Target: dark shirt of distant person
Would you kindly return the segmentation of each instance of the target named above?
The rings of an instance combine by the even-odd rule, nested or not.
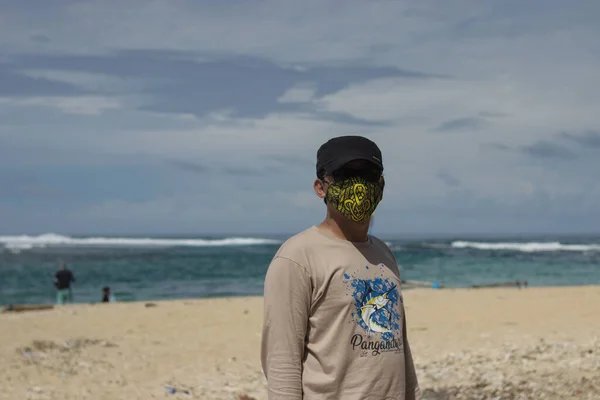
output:
[[[72,292],[71,283],[75,282],[75,278],[72,272],[67,268],[66,264],[61,262],[59,269],[56,273],[54,282],[57,290],[56,301],[57,304],[64,304],[69,303],[73,301],[73,297]]]
[[[104,287],[103,289],[102,302],[104,303],[111,302],[115,302],[116,300],[114,296],[111,293],[110,287]]]

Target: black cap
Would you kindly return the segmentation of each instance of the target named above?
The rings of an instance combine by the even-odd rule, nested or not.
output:
[[[317,152],[317,162],[316,167],[318,175],[324,170],[328,173],[334,172],[347,163],[354,160],[365,160],[371,162],[383,171],[382,154],[379,148],[373,141],[361,136],[342,136],[331,139],[322,145]]]

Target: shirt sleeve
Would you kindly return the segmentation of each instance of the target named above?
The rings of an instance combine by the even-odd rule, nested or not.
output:
[[[289,259],[277,256],[272,261],[267,271],[264,287],[264,307],[263,328],[261,342],[261,363],[268,385],[268,400],[299,400],[303,399],[302,382],[302,367],[305,350],[305,340],[310,312],[312,287],[309,273],[304,267]]]
[[[405,365],[405,379],[406,387],[405,400],[420,400],[421,398],[420,390],[410,347],[407,335],[406,316],[404,311],[403,314],[403,341],[404,345]]]

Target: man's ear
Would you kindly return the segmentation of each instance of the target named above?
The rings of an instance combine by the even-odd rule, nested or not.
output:
[[[325,186],[324,182],[320,179],[317,178],[314,182],[313,185],[314,190],[318,197],[322,199],[325,199],[326,195]]]

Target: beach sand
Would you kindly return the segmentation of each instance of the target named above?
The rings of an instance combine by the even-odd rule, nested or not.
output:
[[[257,399],[266,399],[265,380],[261,370],[259,358],[262,317],[262,297],[60,306],[51,310],[0,314],[0,399],[107,399],[235,399],[237,394],[245,393]],[[429,399],[463,398],[468,399],[600,399],[600,287],[564,287],[566,288],[408,290],[404,292],[410,341],[424,398]]]

